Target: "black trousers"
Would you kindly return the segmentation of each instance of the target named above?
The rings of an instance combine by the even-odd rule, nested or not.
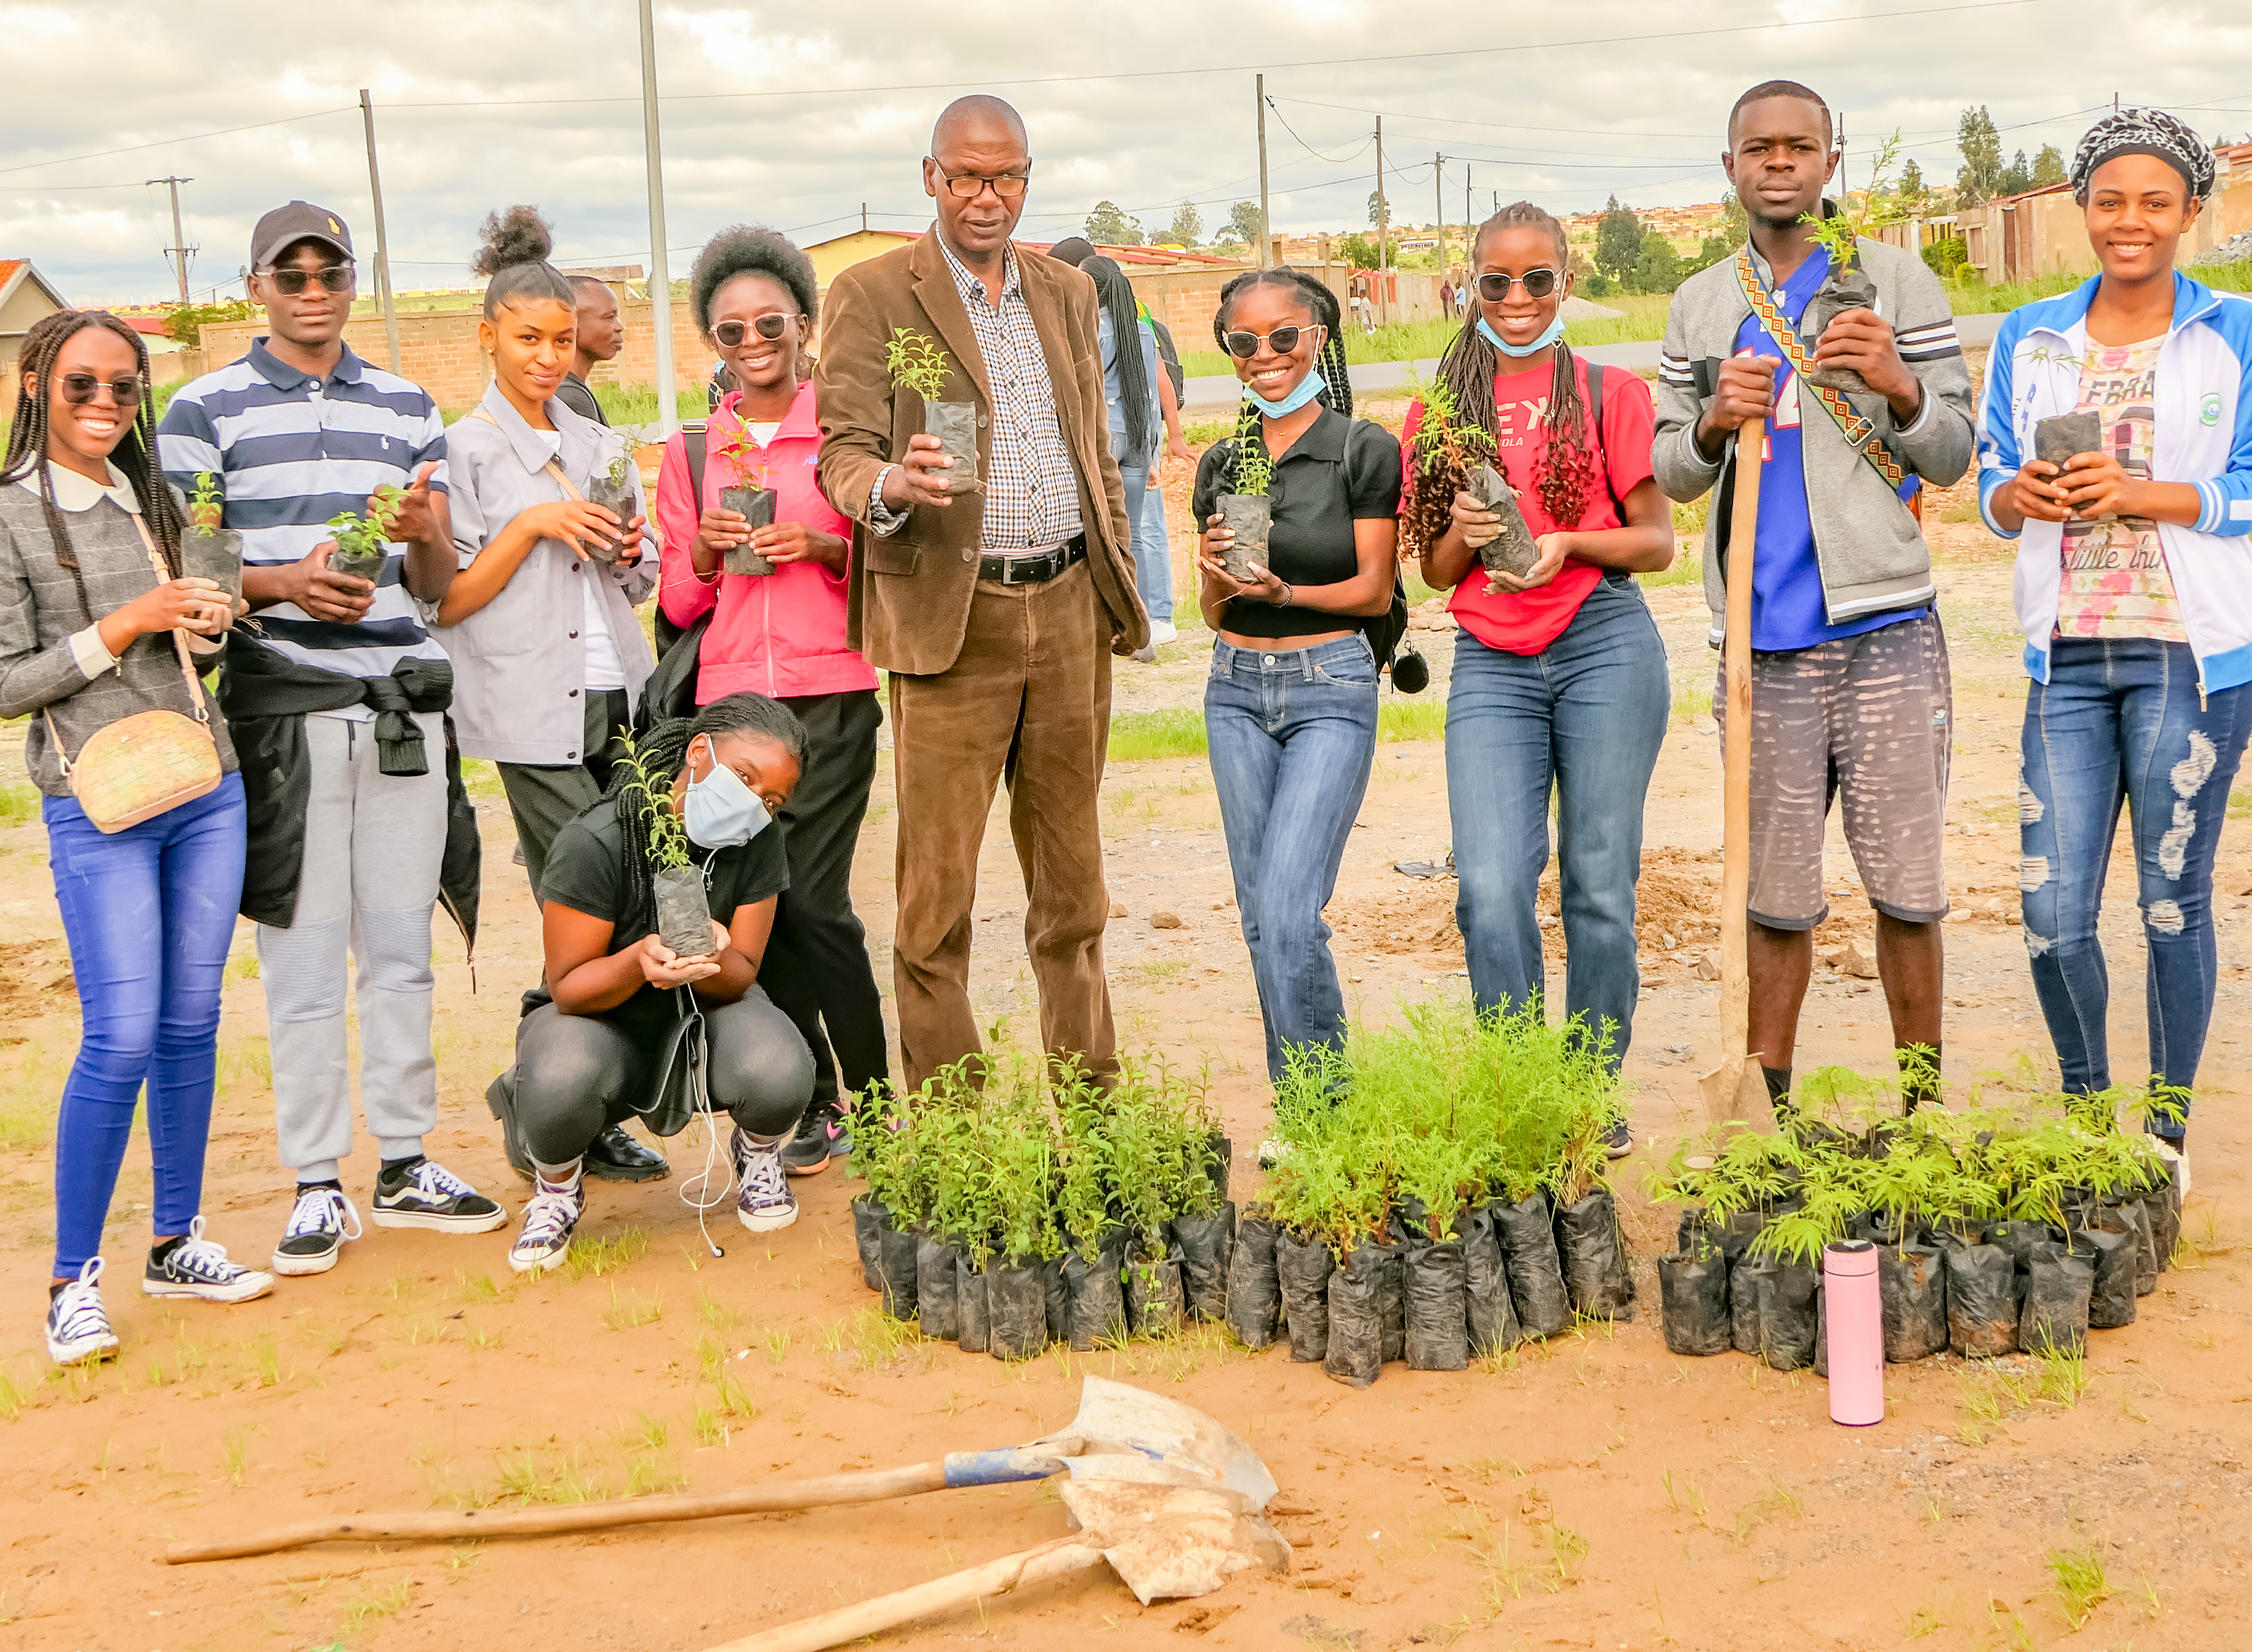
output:
[[[549,847],[564,825],[601,797],[623,751],[617,731],[630,723],[630,698],[622,690],[585,691],[581,760],[573,765],[540,766],[503,763],[497,765],[523,850],[525,867],[536,900]]]
[[[779,820],[786,826],[790,887],[782,895],[760,975],[761,984],[802,1034],[815,1060],[814,1100],[818,1105],[888,1082],[888,1059],[880,1003],[862,925],[851,904],[850,878],[858,836],[865,815],[875,767],[881,711],[875,690],[783,699],[806,726],[810,745],[803,773]]]
[[[602,1129],[632,1117],[638,1105],[650,1105],[661,1052],[657,1041],[611,1017],[566,1015],[548,1003],[525,1015],[518,1024],[514,1109],[522,1140],[535,1162],[563,1165],[581,1156]],[[733,1004],[703,1009],[709,1052],[708,1083],[711,1103],[754,1135],[770,1138],[792,1132],[813,1091],[813,1060],[804,1041],[759,987]]]

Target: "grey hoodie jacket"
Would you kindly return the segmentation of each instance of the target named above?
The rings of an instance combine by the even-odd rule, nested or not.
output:
[[[1805,488],[1829,623],[1840,624],[1871,614],[1922,606],[1935,598],[1928,550],[1916,518],[1869,462],[1849,445],[1815,390],[1791,378],[1802,423]],[[1720,462],[1708,463],[1695,446],[1694,427],[1716,390],[1720,365],[1734,352],[1736,332],[1752,309],[1738,282],[1734,255],[1690,277],[1674,295],[1661,356],[1651,467],[1661,489],[1675,501],[1692,501],[1719,483],[1706,538],[1704,579],[1715,645],[1720,641],[1725,613],[1724,569],[1731,515],[1735,441],[1732,435]],[[1970,377],[1943,288],[1918,255],[1866,238],[1859,242],[1860,261],[1879,291],[1878,310],[1894,327],[1901,359],[1925,386],[1925,405],[1908,427],[1899,427],[1881,396],[1849,397],[1908,470],[1942,488],[1965,475],[1974,454]],[[1769,271],[1755,252],[1755,268],[1765,279]]]

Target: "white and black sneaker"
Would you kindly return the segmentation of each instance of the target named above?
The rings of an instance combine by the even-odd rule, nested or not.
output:
[[[508,1217],[505,1208],[433,1161],[419,1158],[379,1174],[371,1218],[377,1226],[400,1228],[425,1228],[464,1234],[489,1232],[502,1225]]]
[[[282,1276],[306,1276],[330,1271],[337,1263],[343,1243],[359,1239],[364,1231],[358,1211],[340,1190],[323,1184],[302,1186],[282,1239],[272,1256],[273,1272]]]
[[[205,1219],[200,1215],[192,1219],[188,1234],[161,1253],[152,1250],[143,1275],[143,1294],[157,1297],[187,1296],[222,1303],[238,1303],[268,1295],[274,1288],[274,1275],[230,1260],[223,1246],[204,1238]]]
[[[737,1200],[738,1216],[742,1226],[754,1232],[772,1232],[792,1225],[798,1216],[797,1202],[789,1187],[782,1155],[782,1142],[759,1144],[738,1126],[732,1134],[730,1147],[739,1188]]]
[[[516,1274],[535,1274],[559,1264],[568,1253],[576,1226],[585,1210],[583,1180],[565,1190],[541,1183],[525,1207],[520,1232],[510,1248],[507,1261]]]
[[[121,1343],[111,1327],[97,1286],[105,1265],[98,1255],[84,1264],[77,1280],[66,1283],[52,1300],[45,1322],[46,1347],[55,1364],[66,1365],[109,1358],[117,1353]]]

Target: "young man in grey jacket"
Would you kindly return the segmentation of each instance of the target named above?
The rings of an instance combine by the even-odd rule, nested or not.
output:
[[[1862,239],[1858,259],[1878,295],[1874,306],[1840,312],[1806,353],[1795,331],[1831,264],[1809,219],[1836,212],[1821,196],[1838,163],[1830,111],[1817,94],[1792,81],[1768,81],[1745,93],[1731,113],[1724,166],[1749,217],[1748,247],[1686,281],[1674,296],[1662,357],[1652,470],[1666,494],[1686,503],[1719,484],[1707,532],[1705,580],[1715,644],[1720,642],[1738,430],[1748,420],[1764,420],[1753,603],[1749,1052],[1760,1056],[1771,1096],[1788,1093],[1798,1016],[1811,971],[1813,929],[1828,915],[1822,856],[1829,800],[1841,794],[1845,835],[1877,918],[1876,954],[1911,1107],[1936,1093],[1943,970],[1940,922],[1948,910],[1942,851],[1951,719],[1949,663],[1916,504],[1923,484],[1950,485],[1967,471],[1974,448],[1969,378],[1943,289],[1915,253]],[[1817,369],[1852,368],[1867,392],[1825,392],[1799,375],[1796,354]],[[1713,705],[1725,717],[1724,684]]]

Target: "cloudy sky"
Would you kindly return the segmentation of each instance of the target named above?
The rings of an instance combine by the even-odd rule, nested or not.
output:
[[[740,219],[777,224],[807,244],[858,225],[918,230],[928,220],[917,170],[934,113],[957,90],[991,88],[1026,115],[1038,169],[1024,235],[1073,233],[1097,199],[1114,199],[1156,231],[1187,200],[1213,226],[1258,185],[1253,73],[1267,73],[1272,215],[1279,230],[1351,227],[1363,219],[1374,172],[1373,117],[1383,115],[1388,190],[1405,217],[1431,216],[1434,153],[1442,151],[1450,218],[1461,214],[1465,167],[1477,206],[1526,196],[1563,212],[1619,198],[1641,207],[1717,198],[1719,128],[1735,93],[1759,78],[1804,79],[1844,112],[1851,141],[1898,130],[1929,177],[1952,179],[1956,119],[1967,103],[1989,106],[2008,149],[2070,143],[2112,96],[2175,108],[2215,135],[2252,128],[2252,8],[2233,0],[2037,0],[1936,6],[1918,0],[1581,0],[1573,6],[1503,7],[1439,0],[1143,0],[1139,5],[843,0],[748,6],[657,2],[667,233],[676,276],[712,230]],[[180,174],[197,292],[233,282],[258,212],[294,196],[332,206],[373,250],[358,89],[373,92],[397,286],[465,285],[476,221],[491,207],[529,200],[557,223],[560,262],[646,262],[649,248],[634,0],[330,0],[329,4],[0,0],[9,94],[0,101],[0,257],[28,256],[77,302],[159,299],[172,292],[166,193],[143,179]]]

